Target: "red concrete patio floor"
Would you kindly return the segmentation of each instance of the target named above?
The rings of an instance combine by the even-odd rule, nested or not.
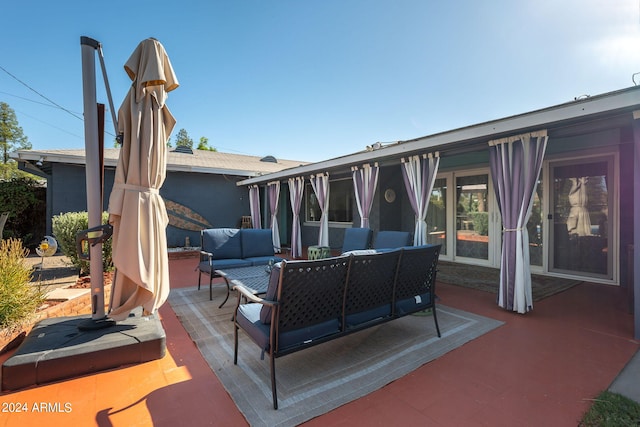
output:
[[[504,321],[504,325],[426,365],[373,393],[308,422],[308,426],[367,426],[371,425],[472,426],[575,426],[596,395],[607,388],[640,346],[633,338],[633,318],[628,312],[626,293],[615,287],[592,284],[583,284],[535,304],[534,311],[526,315],[513,314],[496,307],[494,295],[455,286],[439,284],[437,292],[443,304]],[[167,355],[159,360],[0,395],[0,426],[181,426],[241,426],[247,423],[215,375],[204,360],[169,306],[165,304],[159,312],[167,335]],[[195,259],[170,261],[172,287],[196,286]],[[218,306],[216,299],[212,304],[212,311]],[[7,359],[7,354],[0,357],[0,363]]]

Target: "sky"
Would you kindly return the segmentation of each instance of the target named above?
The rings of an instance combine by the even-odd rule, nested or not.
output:
[[[3,1],[0,52],[0,101],[9,103],[34,150],[84,148],[81,35],[100,41],[116,111],[132,83],[122,67],[140,41],[153,36],[164,45],[181,86],[169,94],[167,105],[177,121],[172,138],[183,128],[196,143],[204,136],[220,152],[306,161],[320,161],[357,152],[374,143],[402,141],[498,119],[633,86],[634,73],[640,72],[640,0],[449,0],[294,0],[108,1]],[[97,101],[109,105],[96,54]],[[106,147],[113,146],[113,124],[108,111]]]

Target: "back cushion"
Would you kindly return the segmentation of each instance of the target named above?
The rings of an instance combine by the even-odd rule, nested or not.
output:
[[[343,253],[348,252],[355,250],[364,250],[369,249],[372,234],[372,230],[369,228],[347,228],[345,232],[342,251]]]
[[[274,256],[274,250],[272,238],[272,233],[271,229],[243,229],[240,234],[242,242],[243,258],[270,256]]]
[[[397,231],[379,231],[376,237],[374,244],[374,249],[381,249],[398,248],[410,245],[411,236],[409,232]]]
[[[242,250],[240,234],[238,229],[226,228],[219,228],[215,229],[211,229],[203,230],[203,250],[213,253],[213,259],[237,259],[242,258]]]
[[[276,299],[277,291],[280,276],[281,266],[282,264],[278,263],[274,265],[270,275],[269,283],[266,294],[264,298],[272,301]],[[260,319],[262,323],[267,324],[271,324],[271,316],[272,308],[268,306],[262,306],[260,313]]]

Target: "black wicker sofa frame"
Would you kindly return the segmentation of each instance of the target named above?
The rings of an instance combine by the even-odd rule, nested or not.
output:
[[[431,309],[438,337],[441,336],[437,318],[435,302],[435,281],[440,245],[427,245],[371,254],[352,254],[312,261],[284,261],[272,270],[268,291],[264,298],[257,297],[240,285],[236,286],[238,298],[234,316],[234,365],[238,359],[238,330],[242,329],[270,358],[271,384],[274,410],[278,408],[276,385],[275,358],[296,352],[321,343],[420,311]]]

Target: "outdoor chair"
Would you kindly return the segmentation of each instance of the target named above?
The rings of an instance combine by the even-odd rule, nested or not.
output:
[[[379,231],[376,236],[374,243],[373,249],[379,250],[388,249],[392,249],[409,246],[411,243],[411,235],[409,232],[399,231]]]
[[[346,228],[345,231],[342,249],[342,253],[343,253],[355,250],[362,250],[369,249],[370,247],[372,235],[372,230],[369,228]]]
[[[211,292],[213,278],[219,277],[215,272],[215,268],[212,261],[216,259],[216,266],[223,268],[229,268],[250,266],[252,262],[241,259],[241,236],[237,229],[205,229],[201,231],[201,250],[200,261],[197,268],[199,272],[198,283],[198,290],[201,286],[201,277],[203,273],[209,276],[209,287]]]
[[[260,265],[267,265],[271,262],[278,262],[283,259],[275,256],[272,238],[272,233],[270,229],[252,229],[214,228],[201,230],[201,244],[200,261],[197,268],[199,272],[198,281],[198,290],[201,286],[201,278],[204,273],[209,276],[210,301],[212,297],[212,282],[214,277],[220,277],[215,270],[221,270]]]

